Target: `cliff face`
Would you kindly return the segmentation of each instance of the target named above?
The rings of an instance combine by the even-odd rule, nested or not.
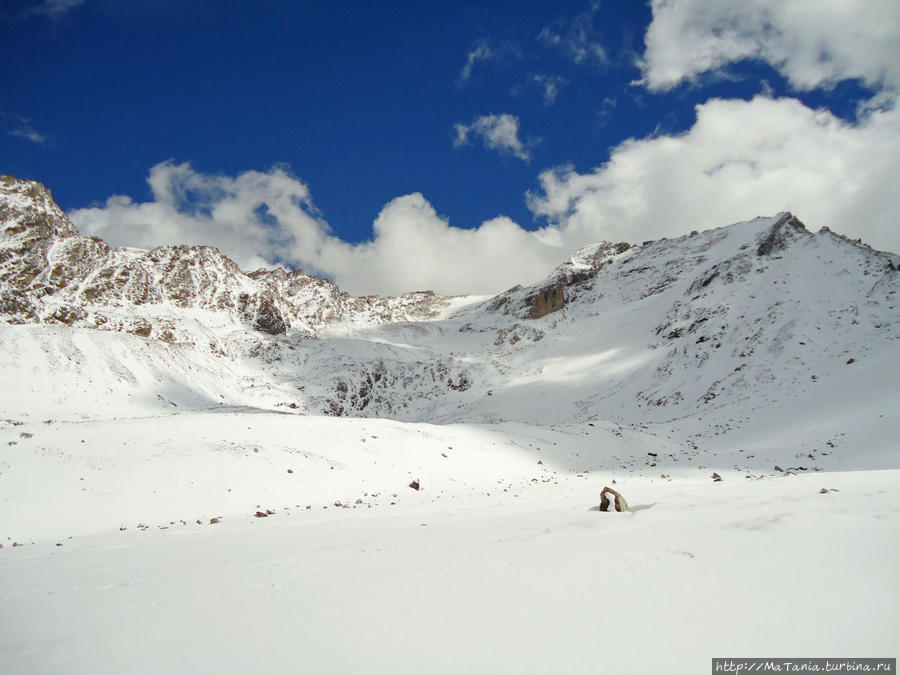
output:
[[[544,281],[529,288],[515,287],[495,297],[486,307],[488,312],[498,312],[528,319],[538,319],[558,311],[593,287],[592,281],[600,272],[606,266],[619,256],[632,248],[630,244],[602,242],[584,247],[574,254],[571,259],[559,267]]]

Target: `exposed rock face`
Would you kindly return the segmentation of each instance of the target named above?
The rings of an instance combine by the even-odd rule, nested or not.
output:
[[[787,248],[789,242],[804,234],[810,234],[802,222],[790,213],[784,213],[772,227],[769,233],[765,238],[761,240],[757,248],[757,256],[770,256]]]
[[[592,281],[603,268],[619,255],[629,250],[631,246],[625,242],[616,244],[604,242],[582,248],[568,261],[562,265],[543,283],[528,289],[516,287],[497,296],[486,306],[487,311],[496,312],[511,313],[522,318],[537,319],[560,310],[586,290],[590,290]]]
[[[449,301],[430,292],[411,293],[397,298],[355,297],[343,292],[331,282],[297,271],[261,270],[247,274],[212,246],[165,246],[148,251],[128,248],[114,249],[95,237],[82,237],[53,200],[49,190],[39,183],[1,176],[0,185],[0,312],[7,323],[48,322],[130,332],[140,336],[173,341],[182,337],[172,310],[215,312],[268,335],[313,334],[331,322],[359,320],[366,323],[429,318],[443,309]]]
[[[539,289],[536,294],[530,297],[526,300],[530,305],[530,309],[528,313],[528,318],[536,319],[562,309],[565,304],[565,292],[566,284],[562,282],[557,284]]]

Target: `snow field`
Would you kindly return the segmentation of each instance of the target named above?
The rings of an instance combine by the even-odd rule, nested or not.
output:
[[[613,668],[629,672],[704,673],[711,656],[726,654],[890,654],[896,649],[897,556],[900,551],[896,470],[791,476],[745,481],[729,474],[721,484],[698,478],[662,481],[636,477],[616,483],[635,511],[625,514],[593,512],[601,481],[572,481],[568,491],[517,498],[506,495],[491,505],[404,500],[394,509],[336,510],[252,520],[228,518],[216,526],[102,533],[75,538],[60,548],[46,542],[0,552],[0,591],[6,628],[0,635],[0,658],[9,672],[134,673],[175,672],[456,673],[465,672],[578,673]]]

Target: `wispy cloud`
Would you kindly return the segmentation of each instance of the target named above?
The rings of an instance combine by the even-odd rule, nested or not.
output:
[[[608,58],[606,51],[602,44],[594,27],[594,16],[599,10],[599,3],[594,1],[588,11],[582,12],[572,19],[558,19],[542,29],[538,36],[539,40],[549,45],[559,48],[569,55],[577,63],[590,63],[603,64],[607,62]]]
[[[45,134],[40,132],[34,128],[29,119],[17,117],[18,125],[8,131],[9,135],[27,140],[40,145],[46,145],[49,141],[49,137]]]
[[[469,144],[472,137],[480,137],[485,147],[495,150],[503,154],[510,154],[526,162],[531,160],[530,147],[538,143],[540,139],[530,138],[524,143],[519,137],[519,119],[515,115],[507,114],[496,115],[492,114],[476,117],[470,125],[455,123],[456,136],[454,140],[454,148]]]
[[[554,104],[561,89],[568,84],[568,80],[561,76],[555,75],[535,74],[532,79],[542,90],[542,96],[545,106],[549,106]]]
[[[597,110],[596,117],[598,127],[602,128],[608,124],[618,103],[617,99],[612,97],[605,97]]]
[[[498,42],[483,38],[474,42],[466,57],[465,62],[456,80],[459,86],[465,86],[474,76],[479,63],[493,62],[499,65],[507,65],[522,58],[522,51],[514,41],[506,41]]]
[[[49,17],[54,20],[59,18],[81,5],[84,4],[85,0],[45,0],[25,12],[25,16],[36,15],[44,15]]]
[[[487,40],[479,40],[473,46],[467,55],[465,63],[459,77],[459,81],[463,84],[469,81],[471,77],[476,64],[480,61],[488,60],[495,57],[496,51]]]

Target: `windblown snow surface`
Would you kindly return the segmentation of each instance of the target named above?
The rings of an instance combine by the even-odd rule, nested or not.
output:
[[[495,298],[455,299],[435,320],[391,323],[342,322],[323,327],[315,337],[259,337],[191,310],[171,309],[173,320],[196,340],[165,342],[124,333],[41,323],[0,326],[0,671],[12,673],[706,673],[712,656],[896,656],[900,645],[900,490],[897,259],[829,234],[778,228],[781,215],[598,256],[593,247],[579,252],[543,289],[588,268],[590,276],[562,290],[566,306],[534,319],[526,315],[536,289],[514,289]],[[602,487],[614,487],[629,501],[631,513],[597,511]]]

